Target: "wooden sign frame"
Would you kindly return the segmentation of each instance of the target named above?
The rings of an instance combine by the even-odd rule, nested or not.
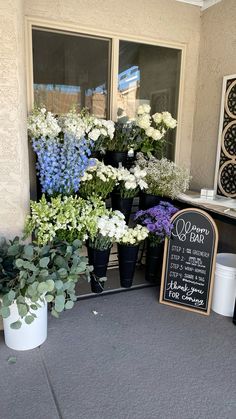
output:
[[[163,264],[161,282],[159,302],[163,304],[182,309],[189,311],[194,312],[207,316],[210,314],[211,307],[212,295],[214,280],[215,269],[218,241],[219,236],[217,227],[215,222],[210,215],[206,212],[200,209],[195,208],[187,208],[179,211],[171,218],[171,222],[174,222],[175,218],[177,218],[181,213],[183,214],[187,212],[192,211],[197,212],[205,216],[211,223],[213,227],[215,234],[215,240],[213,256],[212,261],[210,281],[210,285],[209,290],[207,302],[207,310],[205,311],[191,307],[187,307],[183,304],[177,304],[173,302],[167,301],[164,298],[165,280],[166,270],[168,266],[167,263],[167,255],[169,243],[169,239],[167,237],[165,240],[163,260]]]

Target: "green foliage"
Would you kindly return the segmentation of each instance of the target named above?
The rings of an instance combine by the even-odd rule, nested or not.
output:
[[[19,315],[19,319],[10,326],[14,329],[20,329],[23,319],[27,325],[32,323],[37,316],[37,310],[46,301],[51,303],[52,313],[56,318],[63,310],[72,308],[76,300],[75,287],[81,275],[89,276],[90,268],[88,264],[87,258],[80,255],[81,242],[77,240],[70,244],[56,240],[49,245],[40,246],[36,244],[23,245],[17,237],[11,242],[7,243],[5,239],[0,239],[0,313],[4,319],[9,317],[11,303],[16,302]]]
[[[86,239],[88,229],[96,234],[96,216],[102,214],[105,208],[105,204],[101,199],[94,197],[89,201],[76,196],[64,197],[60,196],[50,199],[48,202],[44,194],[39,202],[31,201],[31,216],[27,216],[24,239],[34,233],[38,244],[45,245],[49,242],[53,241],[56,237],[62,241],[66,241],[71,244],[76,241],[77,245]],[[27,248],[27,260],[30,260],[30,250]],[[45,252],[45,256],[47,256],[47,249],[42,250]],[[46,260],[40,263],[46,264]]]

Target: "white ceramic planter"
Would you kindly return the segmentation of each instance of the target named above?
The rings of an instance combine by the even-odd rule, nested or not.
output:
[[[10,316],[3,320],[5,342],[8,347],[12,349],[21,351],[25,350],[29,350],[37,347],[45,341],[47,337],[47,302],[38,302],[42,306],[34,313],[38,316],[29,326],[22,319],[22,325],[20,329],[11,329],[10,324],[19,320],[19,316],[16,303],[14,302],[10,307]]]

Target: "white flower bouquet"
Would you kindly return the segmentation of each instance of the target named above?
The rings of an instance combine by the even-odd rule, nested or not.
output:
[[[147,188],[147,184],[145,180],[146,176],[146,172],[143,168],[142,170],[137,164],[136,166],[130,169],[130,172],[127,168],[120,167],[117,169],[117,190],[120,194],[122,198],[132,198],[138,195],[139,190],[143,190]]]
[[[149,232],[147,228],[138,224],[133,228],[131,228],[127,227],[124,232],[124,233],[120,239],[119,242],[119,244],[133,246],[137,245],[148,237]]]
[[[156,153],[162,156],[165,144],[165,140],[166,134],[168,130],[173,129],[177,126],[177,121],[173,118],[169,112],[156,113],[151,116],[150,114],[151,108],[149,105],[145,104],[139,106],[137,110],[136,124],[140,129],[140,135],[142,139],[141,147],[141,151],[145,153]]]
[[[105,154],[106,146],[104,145],[108,142],[112,142],[110,141],[113,140],[115,128],[114,122],[110,120],[99,119],[95,117],[91,116],[90,115],[88,127],[86,131],[86,133],[89,139],[93,144],[92,149],[95,151],[99,151]]]
[[[94,231],[89,233],[89,247],[99,250],[103,250],[107,249],[111,247],[113,243],[118,242],[124,234],[127,227],[124,215],[118,211],[106,210],[103,215],[97,217],[96,221],[97,225],[97,229],[96,234]]]
[[[155,195],[159,195],[163,197],[169,197],[173,199],[177,197],[181,193],[185,192],[189,187],[191,177],[188,170],[184,168],[177,166],[174,162],[170,161],[165,158],[160,159],[160,160],[152,156],[150,159],[145,158],[142,153],[138,153],[137,160],[137,165],[146,171],[146,175],[145,180],[148,186],[145,192],[149,194]]]
[[[56,117],[50,112],[49,112],[44,108],[38,108],[36,107],[31,113],[28,118],[27,125],[29,135],[31,138],[38,139],[42,137],[46,139],[49,139],[57,137],[61,131],[61,128]]]
[[[109,194],[114,188],[116,184],[117,180],[117,173],[116,169],[109,165],[106,166],[104,163],[96,159],[90,159],[91,163],[85,172],[83,177],[81,179],[79,194],[85,199],[94,195],[98,196],[102,199],[106,199]]]

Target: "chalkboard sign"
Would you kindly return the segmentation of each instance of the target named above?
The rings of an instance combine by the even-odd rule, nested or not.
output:
[[[189,208],[180,211],[172,217],[173,227],[171,238],[165,240],[165,246],[163,264],[160,298],[161,303],[209,315],[214,276],[216,252],[218,243],[218,232],[214,220],[205,212],[201,210],[193,208]]]

